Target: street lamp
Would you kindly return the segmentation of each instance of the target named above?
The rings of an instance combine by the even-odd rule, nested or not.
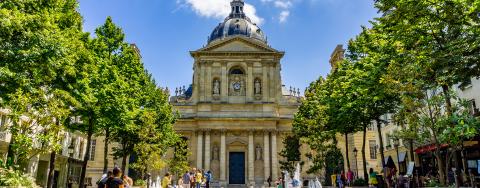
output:
[[[72,139],[70,146],[68,148],[68,153],[70,157],[73,157],[74,151],[74,144]]]
[[[398,173],[400,169],[399,150],[398,152],[399,145],[399,139],[397,138],[398,139],[394,139],[394,146],[396,151],[397,159]]]
[[[358,168],[357,159],[357,155],[358,151],[356,147],[355,146],[353,150],[354,154],[355,160],[356,174],[357,179],[358,177]]]

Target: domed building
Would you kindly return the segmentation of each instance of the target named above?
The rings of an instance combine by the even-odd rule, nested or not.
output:
[[[171,103],[180,114],[180,118],[174,126],[175,130],[183,135],[188,141],[188,145],[191,152],[190,161],[192,167],[213,171],[214,180],[218,180],[221,186],[235,185],[260,187],[265,185],[270,176],[274,181],[280,176],[279,153],[283,149],[282,139],[291,133],[293,116],[300,104],[299,89],[287,89],[282,86],[280,61],[285,53],[268,46],[267,38],[261,29],[244,14],[244,0],[232,0],[231,5],[231,13],[213,30],[208,39],[206,47],[190,52],[194,60],[193,65],[193,79],[190,87],[176,88],[175,95],[171,97]]]

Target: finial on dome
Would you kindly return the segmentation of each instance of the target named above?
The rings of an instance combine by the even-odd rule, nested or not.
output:
[[[237,18],[245,18],[245,13],[243,12],[244,2],[243,0],[234,0],[230,2],[231,8],[231,10],[230,17]]]

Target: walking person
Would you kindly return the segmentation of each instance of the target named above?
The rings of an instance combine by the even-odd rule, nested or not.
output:
[[[190,188],[191,185],[190,184],[191,180],[190,173],[189,171],[186,171],[185,174],[183,174],[182,178],[181,178],[183,182],[183,188]]]
[[[331,180],[332,186],[334,188],[336,188],[336,186],[337,176],[335,171],[334,170],[331,176]]]
[[[190,173],[190,188],[194,188],[196,187],[195,182],[195,176],[196,170],[194,167],[193,169]]]
[[[195,175],[195,180],[196,188],[201,188],[201,187],[203,176],[201,172],[201,170],[197,170],[197,173]]]
[[[347,182],[348,186],[352,186],[354,177],[353,173],[349,167],[347,174]]]
[[[369,170],[369,187],[372,188],[377,187],[378,182],[377,179],[377,173],[375,172],[374,171],[371,167]]]
[[[343,171],[342,171],[338,174],[337,175],[337,181],[339,188],[344,188],[343,185],[344,185],[343,182],[342,177]]]
[[[98,188],[105,188],[107,180],[111,177],[113,176],[113,172],[112,171],[108,171],[107,174],[104,174],[101,179],[97,182]]]
[[[161,181],[162,188],[170,188],[171,186],[171,178],[170,173],[167,172],[162,180],[162,183]]]
[[[118,168],[114,168],[112,174],[114,175],[110,177],[109,177],[107,181],[106,182],[106,188],[124,188],[124,183],[122,179],[121,178],[121,170]]]
[[[183,178],[178,178],[177,184],[178,188],[185,188],[184,185]]]
[[[123,176],[124,186],[126,188],[131,188],[129,187],[133,186],[133,180],[129,177],[126,175]]]
[[[210,188],[210,183],[212,179],[212,174],[210,170],[209,169],[205,175],[206,177],[205,176],[206,180],[206,185],[205,183],[206,187],[206,188]]]

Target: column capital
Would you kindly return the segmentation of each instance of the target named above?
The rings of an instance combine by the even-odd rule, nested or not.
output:
[[[275,134],[275,135],[280,133],[281,132],[277,129],[273,129],[269,130],[270,133]]]

